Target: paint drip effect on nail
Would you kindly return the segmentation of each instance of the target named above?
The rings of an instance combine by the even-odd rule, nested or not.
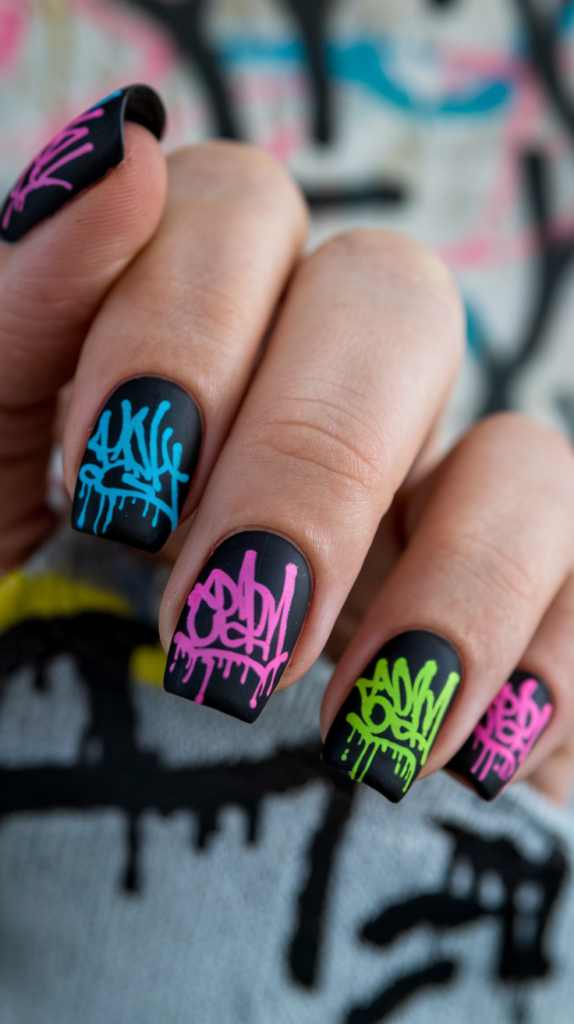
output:
[[[432,691],[431,684],[438,670],[437,662],[432,659],[426,660],[413,682],[406,657],[400,657],[394,661],[391,675],[387,658],[377,660],[373,679],[360,678],[355,685],[361,696],[360,715],[351,710],[345,719],[352,729],[348,739],[349,744],[357,733],[362,750],[349,775],[360,782],[364,779],[377,753],[390,753],[395,763],[394,774],[404,780],[403,792],[407,791],[418,769],[425,764],[445,714],[460,680],[459,672],[450,673],[438,697]],[[383,735],[388,729],[392,735],[392,740]],[[344,760],[349,756],[345,750]]]
[[[66,128],[59,132],[35,158],[24,172],[11,192],[2,222],[2,230],[8,229],[13,212],[22,213],[29,194],[47,186],[58,186],[71,193],[75,186],[67,180],[53,176],[59,168],[93,151],[95,146],[89,141],[79,145],[90,133],[90,128],[85,122],[100,118],[106,113],[101,104],[74,119]]]
[[[152,526],[156,527],[160,511],[168,517],[172,531],[177,526],[179,515],[179,484],[189,482],[190,476],[180,471],[182,444],[173,442],[170,452],[169,443],[174,432],[170,426],[160,431],[161,422],[172,405],[167,399],[160,402],[150,421],[146,423],[151,408],[144,406],[132,414],[132,402],[126,399],[121,402],[122,424],[117,444],[109,444],[110,423],[113,413],[108,409],[101,414],[95,433],[87,444],[87,450],[93,452],[97,461],[83,464],[79,472],[80,487],[79,500],[84,502],[76,525],[81,531],[85,524],[87,510],[93,494],[99,496],[99,508],[92,528],[94,534],[105,535],[117,506],[121,512],[126,501],[143,502],[142,517],[146,517],[151,507],[155,511]],[[164,478],[168,479],[170,504],[159,496],[164,488]],[[122,487],[111,482],[118,477],[118,470],[121,474]]]
[[[298,569],[293,563],[286,564],[282,594],[276,605],[270,589],[256,581],[256,567],[257,551],[249,549],[245,552],[237,583],[225,571],[216,568],[211,571],[205,583],[196,583],[188,598],[187,635],[179,630],[174,637],[175,652],[169,671],[173,672],[178,658],[186,659],[186,670],[182,683],[188,683],[199,660],[206,668],[201,687],[194,699],[196,703],[202,704],[214,667],[223,668],[223,678],[228,679],[233,665],[243,668],[239,682],[244,685],[251,670],[257,675],[258,683],[248,705],[254,710],[261,695],[271,695],[278,671],[288,660],[291,652],[283,649]],[[207,635],[201,637],[196,630],[196,621],[203,604],[211,616],[211,627]],[[257,648],[260,653],[261,661],[251,656]]]
[[[509,681],[504,685],[473,732],[472,750],[479,750],[475,763],[469,769],[481,781],[485,780],[491,770],[505,782],[509,781],[525,760],[536,740],[549,721],[553,710],[552,703],[547,703],[540,707],[533,698],[540,685],[536,678],[526,678],[516,692]]]

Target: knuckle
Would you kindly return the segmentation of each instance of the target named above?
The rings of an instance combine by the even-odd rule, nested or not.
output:
[[[539,582],[528,559],[523,556],[519,549],[514,551],[509,543],[498,542],[478,530],[471,532],[461,532],[452,536],[446,547],[445,553],[447,560],[460,566],[464,573],[470,575],[473,582],[478,604],[484,604],[492,609],[493,615],[498,610],[507,615],[510,602],[517,610],[529,608],[535,600]]]
[[[310,408],[293,410],[267,423],[263,436],[263,444],[283,461],[296,465],[298,475],[311,475],[316,486],[322,481],[337,500],[343,501],[352,496],[354,503],[372,499],[380,488],[384,473],[382,444],[374,431],[370,431],[350,409],[344,411],[325,400],[321,402],[315,400]]]
[[[573,497],[570,493],[574,484],[574,451],[568,438],[556,429],[517,412],[501,412],[493,415],[480,422],[467,435],[466,443],[476,450],[478,455],[493,460],[518,481],[523,478],[530,482],[534,477],[542,495],[551,493],[554,501],[558,500],[569,505]]]
[[[150,323],[160,324],[163,338],[169,333],[174,337],[193,338],[195,349],[201,344],[214,344],[215,338],[218,350],[233,349],[237,348],[237,338],[245,330],[248,312],[240,294],[213,279],[203,279],[199,289],[196,283],[176,274],[156,276],[147,289],[142,288],[140,301]]]
[[[425,333],[433,332],[433,345],[438,341],[460,361],[464,351],[464,319],[460,294],[446,265],[432,251],[412,240],[388,231],[363,228],[348,231],[326,242],[308,258],[305,271],[344,280],[354,296],[383,295],[388,308],[407,315],[409,324],[413,324],[413,317],[425,326]]]
[[[376,280],[382,276],[412,291],[437,295],[458,307],[460,303],[459,294],[449,270],[440,258],[429,249],[413,240],[390,231],[366,228],[347,231],[326,242],[316,253],[319,258],[331,260],[353,266],[359,264],[363,273],[371,274]]]

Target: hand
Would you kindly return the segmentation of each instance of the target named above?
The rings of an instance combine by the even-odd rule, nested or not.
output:
[[[99,136],[87,114],[25,175],[0,216],[4,241],[0,247],[0,560],[6,571],[40,545],[55,523],[45,503],[45,478],[58,392],[74,378],[64,437],[64,463],[74,528],[156,551],[180,522],[182,545],[161,605],[160,630],[168,654],[166,689],[252,722],[273,692],[299,680],[325,647],[339,661],[323,703],[324,760],[398,800],[415,780],[452,762],[451,769],[489,798],[511,779],[529,776],[554,799],[565,798],[573,770],[574,664],[574,459],[561,435],[517,415],[497,416],[478,425],[439,463],[432,442],[462,358],[463,328],[460,301],[447,271],[434,256],[410,241],[380,231],[351,231],[303,257],[308,218],[300,193],[285,172],[262,152],[223,141],[184,149],[164,159],[153,133],[162,130],[155,101],[141,93],[96,105]],[[54,170],[49,161],[92,144]],[[125,112],[125,158],[117,146]]]

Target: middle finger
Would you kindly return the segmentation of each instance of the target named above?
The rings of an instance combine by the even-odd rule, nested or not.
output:
[[[263,359],[211,477],[165,595],[160,624],[164,641],[173,638],[164,685],[170,691],[252,722],[275,687],[292,684],[318,656],[362,564],[380,520],[415,459],[455,380],[462,347],[462,320],[458,296],[444,266],[419,246],[389,234],[362,231],[335,238],[302,264],[295,275]],[[310,599],[311,578],[314,588],[305,627],[298,642]],[[285,675],[281,678],[296,643],[298,648]]]

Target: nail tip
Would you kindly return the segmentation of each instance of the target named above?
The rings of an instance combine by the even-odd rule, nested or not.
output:
[[[494,793],[490,793],[474,776],[469,776],[464,768],[459,767],[453,759],[443,767],[450,774],[454,781],[461,785],[486,802],[492,802],[499,794],[500,790]]]
[[[117,527],[105,533],[98,533],[88,528],[77,525],[77,519],[72,511],[71,526],[73,530],[86,536],[94,537],[105,542],[115,543],[119,543],[125,546],[136,550],[140,550],[148,554],[156,554],[160,552],[169,538],[170,533],[156,537],[148,539],[144,537],[135,537],[118,529]]]
[[[143,125],[160,141],[165,131],[167,116],[165,106],[160,96],[154,88],[144,83],[135,83],[121,90],[125,95],[124,118]]]
[[[205,699],[200,702],[193,696],[192,692],[182,692],[181,688],[174,684],[172,679],[168,677],[169,665],[169,661],[164,676],[163,685],[164,691],[171,695],[191,702],[198,707],[204,707],[219,712],[228,716],[247,725],[251,725],[258,720],[267,705],[267,701],[255,710],[253,715],[246,715],[244,710],[236,705],[226,704]]]
[[[372,789],[378,793],[391,803],[396,804],[400,803],[407,795],[411,788],[410,784],[406,791],[400,792],[393,788],[385,787],[380,781],[371,779],[367,777],[359,781],[352,778],[351,774],[344,767],[331,761],[329,761],[322,751],[320,757],[322,763],[330,770],[334,771],[348,779],[355,785],[363,784]]]

